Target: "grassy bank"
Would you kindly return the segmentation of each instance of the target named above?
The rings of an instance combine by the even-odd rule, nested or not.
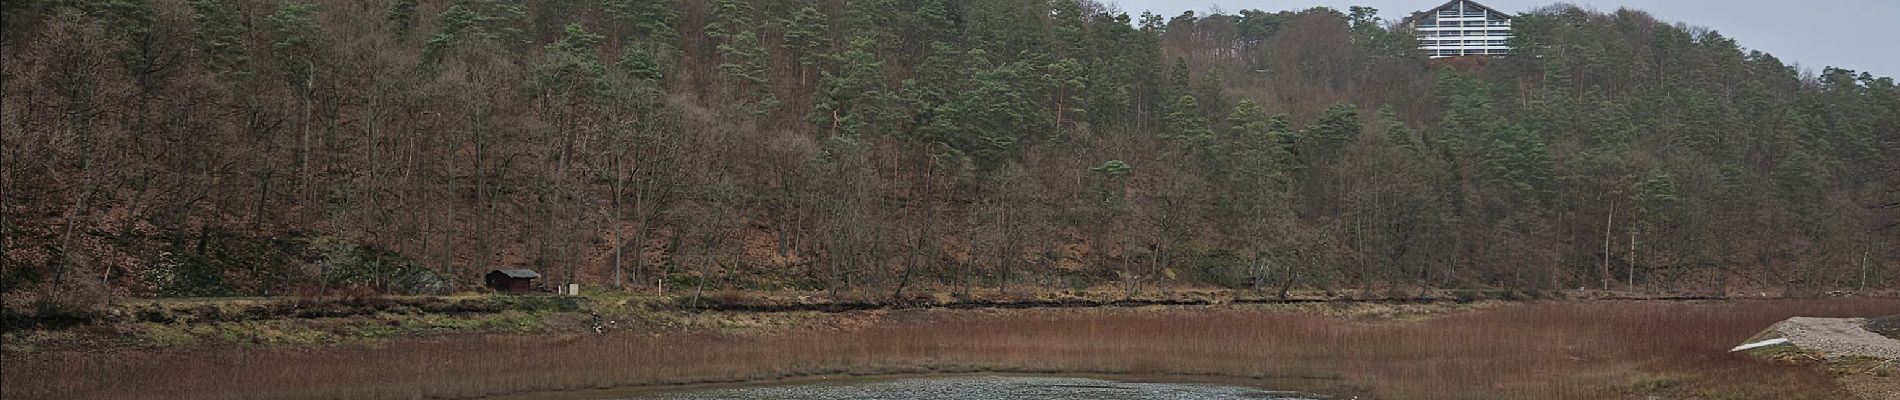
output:
[[[165,299],[128,302],[82,314],[36,315],[29,312],[9,312],[1,350],[8,355],[49,351],[176,348],[238,345],[257,346],[339,344],[395,338],[465,333],[523,333],[547,331],[558,326],[576,326],[593,303],[583,297],[461,295],[457,296],[202,299]]]
[[[836,298],[817,292],[714,291],[701,296],[599,291],[580,296],[529,295],[383,296],[158,299],[129,301],[82,313],[36,313],[34,309],[5,309],[5,330],[0,332],[0,354],[121,349],[183,349],[208,346],[298,346],[371,343],[391,339],[479,334],[572,333],[590,332],[594,315],[614,322],[616,330],[653,331],[715,331],[731,333],[784,330],[819,319],[847,320],[851,318],[815,318],[811,314],[844,314],[866,311],[920,309],[965,309],[1123,308],[1161,306],[1344,304],[1468,304],[1487,301],[1640,299],[1647,300],[1707,299],[1706,295],[1686,293],[1546,292],[1504,290],[1432,290],[1374,296],[1332,291],[1295,291],[1282,296],[1258,292],[1214,289],[1183,289],[1130,294],[1117,290],[1049,290],[959,293],[950,291],[914,292],[900,299],[884,293],[847,292]]]
[[[1792,316],[1874,316],[1900,309],[1900,300],[1833,299],[1707,302],[1554,302],[1509,304],[1449,311],[1397,312],[1412,318],[1393,318],[1369,305],[1222,306],[1179,308],[873,311],[855,314],[876,320],[842,327],[792,329],[770,333],[703,331],[464,336],[309,348],[243,347],[97,352],[43,352],[6,358],[4,388],[9,398],[374,399],[471,398],[510,393],[676,383],[736,381],[811,375],[976,371],[1069,372],[1203,375],[1301,380],[1390,399],[1596,399],[1653,396],[1675,399],[1839,399],[1845,396],[1825,372],[1729,354],[1725,350],[1771,323]]]

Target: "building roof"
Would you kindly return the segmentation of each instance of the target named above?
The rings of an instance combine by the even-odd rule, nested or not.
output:
[[[500,273],[511,278],[521,278],[530,279],[539,278],[540,276],[537,272],[526,269],[497,269],[490,273]]]
[[[1482,9],[1503,19],[1510,19],[1513,17],[1509,14],[1471,0],[1451,0],[1439,6],[1416,12],[1401,21],[1401,25],[1408,25],[1420,19],[1431,15],[1437,11],[1453,7],[1462,2],[1469,4],[1471,6]]]

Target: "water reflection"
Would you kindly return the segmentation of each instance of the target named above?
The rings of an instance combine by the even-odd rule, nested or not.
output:
[[[1156,383],[1123,382],[1084,378],[1045,377],[972,376],[968,377],[947,377],[913,378],[868,382],[830,383],[714,389],[658,393],[632,397],[625,400],[836,400],[841,399],[864,400],[918,400],[981,399],[1010,400],[1049,399],[1060,400],[1203,400],[1248,399],[1316,400],[1324,397],[1300,393],[1268,391],[1246,387],[1205,384]]]

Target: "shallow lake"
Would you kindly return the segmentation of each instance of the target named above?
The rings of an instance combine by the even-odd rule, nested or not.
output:
[[[909,399],[924,400],[975,399],[1015,400],[1044,399],[1067,400],[1181,400],[1262,399],[1302,400],[1323,399],[1319,396],[1288,392],[1268,391],[1249,387],[1191,383],[1160,383],[1126,382],[1087,378],[1002,376],[959,376],[955,377],[930,377],[867,381],[834,382],[669,391],[646,393],[628,397],[612,397],[623,400],[834,400],[845,399],[858,400]]]

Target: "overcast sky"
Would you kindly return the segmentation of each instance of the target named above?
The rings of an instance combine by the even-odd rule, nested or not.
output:
[[[1900,0],[1816,0],[1795,2],[1752,0],[1569,0],[1563,1],[1607,12],[1623,7],[1645,10],[1662,20],[1712,28],[1736,40],[1745,48],[1771,53],[1786,62],[1819,72],[1823,67],[1834,66],[1886,76],[1900,76]],[[1104,3],[1116,4],[1134,16],[1147,9],[1169,18],[1187,10],[1204,13],[1215,6],[1231,14],[1243,9],[1258,9],[1272,11],[1327,6],[1343,11],[1351,5],[1371,6],[1380,10],[1380,16],[1393,21],[1413,12],[1443,4],[1447,0],[1100,0]],[[1554,3],[1559,0],[1479,0],[1481,4],[1512,14]]]

